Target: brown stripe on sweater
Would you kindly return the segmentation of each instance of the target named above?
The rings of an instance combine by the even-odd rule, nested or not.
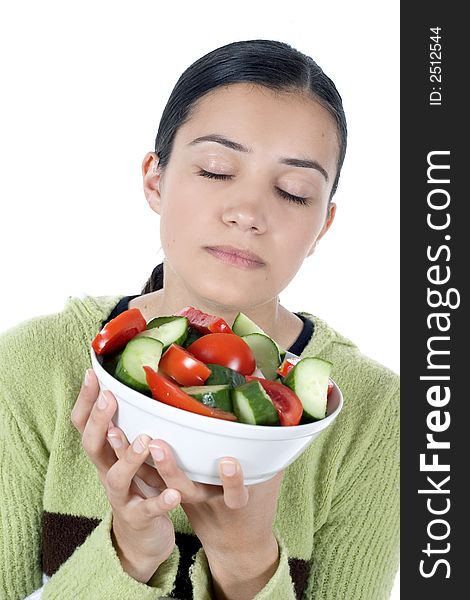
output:
[[[290,571],[290,575],[292,580],[294,584],[294,588],[297,600],[301,600],[307,581],[309,574],[310,568],[309,561],[303,559],[293,558],[289,558],[288,561]]]
[[[49,577],[53,575],[66,560],[73,554],[74,550],[84,542],[88,536],[100,522],[101,520],[43,511],[42,520],[42,564],[43,572]]]
[[[44,511],[42,517],[42,567],[45,574],[51,577],[60,567],[86,539],[100,522],[101,520]],[[171,596],[182,600],[192,600],[192,586],[189,575],[189,569],[194,561],[194,556],[201,547],[200,540],[194,535],[176,532],[175,537],[180,554],[180,560],[177,573],[174,590]],[[309,561],[290,557],[288,562],[297,600],[301,599],[309,574]]]
[[[198,537],[194,535],[177,532],[175,532],[175,540],[180,553],[180,560],[174,589],[170,596],[182,600],[190,600],[193,598],[192,591],[192,584],[189,575],[189,569],[194,561],[194,556],[201,547],[201,543]]]
[[[42,567],[45,575],[52,576],[60,567],[86,539],[100,522],[101,520],[44,511],[42,517]],[[200,540],[194,535],[175,532],[175,538],[180,554],[180,558],[174,591],[170,596],[183,600],[190,600],[192,596],[192,586],[189,575],[189,569],[194,561],[194,556],[201,547]]]

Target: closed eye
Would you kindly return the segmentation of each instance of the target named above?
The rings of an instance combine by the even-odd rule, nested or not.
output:
[[[283,198],[291,202],[299,204],[306,205],[310,204],[310,200],[307,198],[294,195],[287,192],[276,186],[275,188],[278,194]],[[228,174],[219,174],[200,169],[198,175],[209,179],[218,180],[224,181],[232,179],[233,176]]]
[[[297,196],[289,193],[276,186],[276,189],[279,195],[284,198],[292,202],[294,202],[300,204],[306,205],[310,204],[310,200],[308,198],[304,197]]]
[[[209,179],[224,180],[228,180],[232,178],[232,175],[224,174],[218,174],[206,171],[206,170],[201,169],[198,173],[199,176],[205,177]]]

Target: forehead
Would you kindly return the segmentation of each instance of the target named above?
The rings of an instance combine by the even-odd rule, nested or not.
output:
[[[339,147],[336,123],[331,115],[320,103],[310,96],[299,92],[278,92],[259,85],[240,83],[215,89],[205,95],[196,102],[186,123],[180,127],[174,142],[188,143],[197,137],[210,134],[219,134],[224,135],[253,149],[265,152],[269,150],[278,155],[311,156],[316,159],[322,158],[330,167],[335,166]]]

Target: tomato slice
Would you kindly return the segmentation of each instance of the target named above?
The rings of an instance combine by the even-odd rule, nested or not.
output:
[[[205,363],[213,363],[228,367],[244,375],[252,374],[256,366],[256,363],[254,355],[251,349],[245,341],[235,334],[221,333],[213,333],[202,336],[187,347],[188,351],[201,361]]]
[[[229,333],[233,334],[232,330],[225,320],[216,316],[205,313],[191,306],[187,306],[178,313],[178,315],[187,317],[191,327],[204,334],[215,333]]]
[[[190,354],[187,350],[176,344],[171,344],[161,357],[158,366],[159,370],[161,370],[167,375],[174,379],[179,385],[186,386],[198,386],[203,385],[211,373],[210,368]]]
[[[296,394],[289,388],[281,383],[248,375],[246,378],[247,382],[253,380],[259,381],[271,400],[278,413],[280,424],[283,426],[293,426],[298,425],[301,419],[303,411],[302,403]]]
[[[138,334],[146,329],[146,321],[140,310],[136,308],[132,308],[123,312],[113,319],[108,322],[95,337],[92,342],[92,347],[97,355],[109,354],[123,348],[127,343],[130,340]]]
[[[237,421],[237,417],[233,413],[216,408],[209,407],[190,396],[169,379],[158,373],[150,367],[144,366],[146,374],[146,379],[151,391],[153,397],[160,402],[188,411],[206,416],[232,421]]]
[[[298,357],[292,358],[286,358],[279,367],[276,372],[279,376],[286,377],[287,375],[301,359]]]

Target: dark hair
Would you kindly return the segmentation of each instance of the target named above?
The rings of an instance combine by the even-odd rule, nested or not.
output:
[[[184,71],[173,89],[162,115],[155,142],[155,151],[159,158],[159,165],[163,168],[168,164],[175,135],[180,127],[190,118],[192,109],[197,101],[208,92],[222,86],[243,82],[261,85],[276,91],[298,91],[310,94],[332,115],[336,123],[338,131],[339,150],[336,175],[331,191],[330,200],[336,191],[347,145],[347,127],[341,97],[332,81],[322,70],[312,58],[302,53],[285,43],[269,40],[250,40],[231,43],[212,51],[196,61]],[[142,295],[163,288],[163,262],[154,269],[142,291]]]

